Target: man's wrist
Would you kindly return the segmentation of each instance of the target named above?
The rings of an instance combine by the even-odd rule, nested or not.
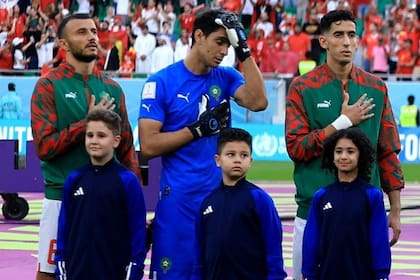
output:
[[[190,131],[192,134],[194,139],[195,139],[199,138],[203,136],[201,131],[199,127],[194,124],[192,125],[191,125],[187,127]]]
[[[346,115],[342,114],[334,121],[333,121],[331,125],[337,130],[345,129],[350,127],[353,125],[351,121]]]
[[[251,57],[251,54],[248,48],[248,51],[243,51],[242,47],[240,46],[235,49],[236,53],[236,54],[238,58],[241,62],[245,61],[247,58]]]

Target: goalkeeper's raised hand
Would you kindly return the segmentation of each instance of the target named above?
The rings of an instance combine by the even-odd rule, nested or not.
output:
[[[226,127],[230,114],[230,110],[228,102],[224,99],[220,104],[213,108],[205,111],[200,114],[199,119],[188,127],[193,135],[195,139],[216,134],[222,129]]]
[[[246,41],[247,40],[246,35],[244,29],[237,16],[233,13],[229,12],[225,12],[219,18],[215,19],[215,23],[225,28],[227,33],[228,38],[230,43],[234,48],[238,58],[242,63],[246,59],[252,55]]]

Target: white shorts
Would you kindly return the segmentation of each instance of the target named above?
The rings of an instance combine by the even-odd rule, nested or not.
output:
[[[38,248],[38,271],[42,272],[51,273],[55,273],[55,269],[54,256],[56,249],[56,244],[58,224],[58,220],[61,204],[62,202],[58,200],[53,200],[44,198],[42,208],[42,212],[40,220],[39,241]]]
[[[293,246],[293,279],[298,280],[302,279],[302,272],[301,274],[302,266],[302,252],[303,236],[306,223],[306,220],[302,219],[303,218],[296,217],[294,221],[294,225]]]

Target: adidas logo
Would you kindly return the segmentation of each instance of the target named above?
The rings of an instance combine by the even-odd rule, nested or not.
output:
[[[213,212],[212,206],[210,204],[203,213],[203,215],[207,215]]]
[[[333,209],[332,208],[332,206],[330,202],[328,202],[324,205],[323,210]]]
[[[82,187],[81,186],[74,192],[74,196],[80,196],[84,195],[84,192]]]

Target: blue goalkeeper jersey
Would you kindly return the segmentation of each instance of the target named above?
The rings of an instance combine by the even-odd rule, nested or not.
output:
[[[215,67],[207,75],[195,75],[186,68],[183,61],[179,61],[150,77],[146,82],[143,89],[139,117],[156,120],[163,124],[162,132],[176,131],[194,123],[198,118],[201,105],[208,109],[216,106],[224,99],[229,100],[234,94],[238,87],[245,83],[242,76],[235,68],[225,67]],[[214,188],[220,180],[221,176],[214,162],[214,155],[216,151],[217,134],[209,137],[205,137],[195,140],[171,153],[162,156],[163,169],[161,176],[161,187],[169,186],[171,190],[184,194],[207,193]]]
[[[195,219],[202,199],[218,186],[221,179],[221,173],[214,160],[217,142],[217,135],[196,139],[172,152],[162,155],[162,166],[160,188],[160,199],[156,207],[153,231],[152,262],[150,275],[161,280],[173,280],[193,279],[196,247],[195,242]],[[151,119],[162,123],[162,132],[168,132],[180,130],[192,124],[198,120],[200,113],[216,106],[224,100],[230,100],[238,88],[245,83],[242,75],[235,68],[225,67],[216,67],[211,69],[209,73],[201,75],[194,74],[187,69],[182,60],[173,64],[149,77],[143,88],[139,113],[139,119]]]

